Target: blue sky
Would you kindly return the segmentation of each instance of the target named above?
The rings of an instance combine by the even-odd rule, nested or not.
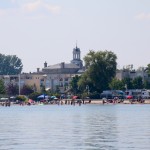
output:
[[[139,67],[146,67],[150,62],[150,41],[149,43],[150,35],[150,0],[76,0],[0,0],[0,53],[5,54],[16,55],[21,58],[24,66],[23,72],[34,72],[38,67],[42,69],[46,60],[49,66],[61,62],[69,62],[72,58],[72,51],[75,46],[77,41],[78,46],[81,50],[82,59],[91,49],[96,51],[101,50],[108,50],[112,51],[117,55],[118,59],[117,58],[118,68],[120,69],[127,65],[132,64],[135,69]]]

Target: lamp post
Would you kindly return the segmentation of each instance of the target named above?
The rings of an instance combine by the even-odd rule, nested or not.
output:
[[[43,75],[44,81],[45,91],[46,89],[46,83],[47,75],[45,74]]]
[[[20,94],[20,73],[18,76],[19,81],[18,79],[19,92],[19,96]]]

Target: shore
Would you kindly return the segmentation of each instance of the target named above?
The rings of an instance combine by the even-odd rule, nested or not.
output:
[[[12,103],[8,102],[10,103],[4,102],[6,103],[0,103],[0,106],[7,106],[18,105],[22,106],[27,105],[78,105],[93,104],[101,105],[114,104],[150,104],[150,99],[144,99],[144,101],[142,102],[138,102],[135,100],[132,101],[128,99],[123,100],[123,102],[122,102],[111,100],[111,102],[107,102],[101,99],[87,99],[89,100],[85,99],[84,101],[80,99],[73,100],[71,99],[61,99],[63,100],[51,101],[48,103],[34,102],[36,103],[20,103],[16,104],[11,102]]]
[[[140,103],[136,101],[131,103],[129,99],[125,99],[123,102],[119,103],[114,103],[116,104],[142,104]],[[91,103],[89,104],[103,104],[103,100],[101,99],[94,99],[96,100],[91,100]],[[145,99],[144,103],[141,103],[144,104],[150,104],[150,99]],[[84,101],[87,103],[88,103],[88,101]],[[107,104],[106,102],[105,104]]]

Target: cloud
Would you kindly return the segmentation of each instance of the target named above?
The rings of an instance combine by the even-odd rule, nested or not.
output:
[[[35,12],[42,12],[43,11],[44,13],[45,10],[49,12],[54,14],[58,14],[60,12],[61,8],[60,6],[56,5],[52,5],[45,2],[41,0],[37,0],[34,2],[27,3],[22,6],[22,9],[26,12],[30,13]]]
[[[139,14],[134,17],[138,20],[150,20],[150,13],[147,13],[147,14],[143,12]]]
[[[35,0],[31,2],[19,3],[15,0],[10,0],[9,3],[9,7],[7,8],[0,8],[0,16],[16,15],[20,14],[24,15],[28,14],[29,17],[29,14],[34,14],[35,17],[40,16],[48,16],[50,14],[59,14],[61,10],[61,7],[58,5],[51,5],[51,4],[46,2],[43,0]]]

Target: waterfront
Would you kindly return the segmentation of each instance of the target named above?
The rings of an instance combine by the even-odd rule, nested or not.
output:
[[[131,105],[126,105],[122,104],[116,105],[111,104],[105,105],[92,104],[90,105],[84,105],[78,106],[64,105],[60,106],[56,105],[30,106],[22,106],[0,107],[0,150],[27,150],[25,149],[34,150],[36,149],[41,150],[51,150],[49,149],[58,150],[106,150],[125,150],[129,149],[134,150],[150,150],[150,127],[149,129],[150,121],[150,106],[141,104]]]

